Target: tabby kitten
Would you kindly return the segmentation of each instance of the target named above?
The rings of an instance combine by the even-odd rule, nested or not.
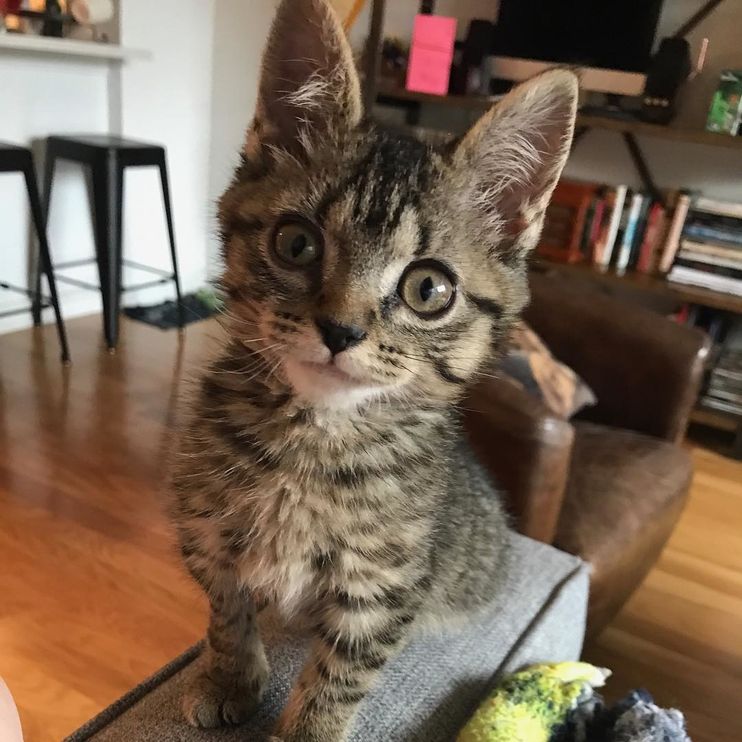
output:
[[[308,617],[314,637],[310,656],[274,733],[283,742],[343,741],[355,711],[386,662],[424,619],[461,615],[493,600],[507,546],[507,528],[498,497],[463,442],[454,404],[492,356],[528,298],[524,260],[540,234],[544,211],[568,153],[574,122],[578,82],[569,71],[550,72],[520,87],[484,116],[462,140],[439,148],[385,129],[363,118],[358,77],[341,27],[326,0],[284,0],[277,13],[264,62],[256,116],[248,135],[242,163],[221,203],[229,343],[203,379],[188,429],[184,433],[174,481],[174,514],[185,562],[210,599],[211,614],[202,672],[185,696],[185,714],[192,725],[208,727],[241,722],[256,709],[269,673],[255,615],[268,602],[287,615]]]

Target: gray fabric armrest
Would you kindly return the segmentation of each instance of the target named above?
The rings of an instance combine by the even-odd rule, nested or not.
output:
[[[579,559],[518,535],[513,535],[514,556],[504,598],[473,620],[418,637],[386,667],[378,684],[362,705],[349,739],[355,742],[450,742],[502,674],[535,662],[573,660],[579,657],[583,640],[588,590],[587,568]],[[240,742],[262,740],[279,714],[307,651],[303,639],[269,639],[268,653],[272,671],[270,686],[257,716],[243,727],[209,733],[188,728],[179,709],[183,684],[198,667],[198,652],[194,649],[113,705],[66,741],[127,742]]]

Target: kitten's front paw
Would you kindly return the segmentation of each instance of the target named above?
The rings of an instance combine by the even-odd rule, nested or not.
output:
[[[205,671],[197,676],[186,691],[183,703],[183,709],[188,723],[197,728],[214,728],[226,725],[237,725],[247,720],[256,710],[260,702],[265,684],[265,679],[251,683],[234,681],[222,684],[214,681]]]

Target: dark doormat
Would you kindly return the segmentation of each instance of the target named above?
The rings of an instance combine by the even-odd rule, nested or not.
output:
[[[159,328],[164,330],[177,328],[179,324],[177,305],[175,301],[168,301],[157,305],[128,307],[124,308],[124,314],[130,318]],[[183,318],[186,325],[207,319],[220,311],[221,305],[220,300],[211,292],[206,290],[183,296]]]

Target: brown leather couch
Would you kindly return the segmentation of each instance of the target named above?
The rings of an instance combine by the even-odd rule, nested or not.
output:
[[[550,274],[531,273],[532,300],[524,316],[557,358],[570,366],[591,386],[599,402],[570,421],[554,416],[539,400],[502,379],[487,379],[474,388],[466,405],[466,424],[475,449],[507,494],[508,505],[522,533],[582,557],[593,566],[587,631],[594,637],[614,616],[653,566],[680,516],[688,494],[692,471],[689,454],[680,446],[698,390],[709,345],[703,333],[670,322],[660,315],[601,293],[598,289]]]

